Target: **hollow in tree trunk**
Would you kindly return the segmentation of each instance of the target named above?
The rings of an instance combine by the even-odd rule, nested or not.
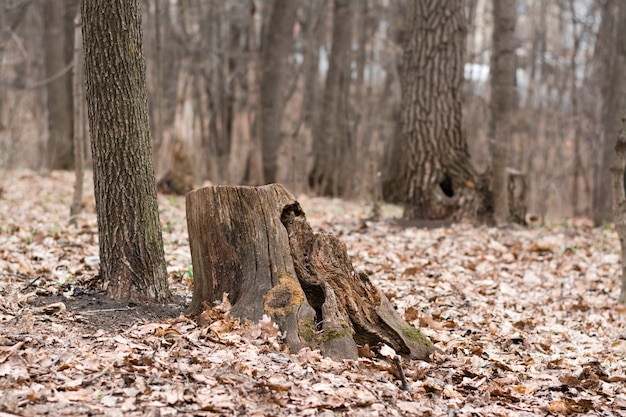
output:
[[[257,321],[267,314],[276,322],[284,335],[287,346],[294,351],[306,346],[321,349],[324,354],[336,358],[357,358],[357,345],[386,343],[398,352],[415,358],[426,359],[434,349],[430,341],[417,329],[402,319],[385,296],[373,286],[366,274],[355,271],[348,257],[345,245],[332,235],[313,233],[300,206],[293,196],[281,185],[275,184],[261,187],[219,186],[201,188],[187,194],[187,219],[194,274],[193,298],[187,313],[194,314],[201,312],[205,305],[222,299],[222,294],[227,292],[234,316]]]

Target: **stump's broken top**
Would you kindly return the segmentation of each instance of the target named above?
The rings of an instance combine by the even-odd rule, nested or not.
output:
[[[393,308],[385,296],[376,289],[366,275],[355,271],[348,257],[345,245],[334,236],[313,233],[298,202],[282,185],[274,184],[260,187],[232,186],[214,186],[201,188],[188,193],[186,199],[187,219],[194,274],[193,298],[187,313],[196,314],[202,311],[204,301],[210,304],[221,299],[225,291],[232,306],[231,315],[257,321],[267,314],[275,321],[285,336],[285,342],[293,352],[303,347],[320,348],[323,354],[337,359],[357,357],[357,344],[375,345],[382,342],[394,348],[398,353],[425,360],[434,349],[431,343],[420,331],[404,321]]]

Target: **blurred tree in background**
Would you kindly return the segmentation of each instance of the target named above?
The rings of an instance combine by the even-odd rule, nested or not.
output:
[[[143,0],[142,7],[150,121],[157,179],[173,169],[182,151],[196,186],[208,181],[217,184],[255,184],[278,180],[297,193],[305,192],[376,201],[382,196],[391,201],[406,201],[409,190],[392,178],[406,177],[404,158],[408,156],[408,147],[396,146],[407,133],[401,122],[407,114],[401,98],[409,92],[402,78],[404,51],[414,29],[413,3],[402,0],[296,0],[284,3],[278,0]],[[514,88],[505,169],[514,175],[529,213],[555,217],[586,216],[599,223],[610,218],[610,168],[620,117],[620,84],[614,50],[619,29],[616,0],[519,0],[515,1],[514,63]],[[0,168],[72,169],[72,21],[77,11],[77,0],[1,0],[0,13]],[[465,141],[466,149],[460,148],[454,157],[469,160],[461,165],[472,167],[479,193],[487,196],[482,205],[492,204],[492,148],[489,143],[494,127],[490,71],[493,56],[494,2],[490,0],[461,0],[457,3],[465,21],[465,38],[455,70],[434,65],[429,76],[436,84],[423,84],[434,100],[447,81],[460,75],[458,135]],[[470,190],[466,177],[448,174],[453,194]],[[429,23],[434,29],[447,22],[434,13]],[[445,196],[448,182],[445,176],[435,181]],[[441,117],[450,117],[450,108],[434,107]],[[423,209],[413,210],[415,216],[433,217]],[[284,12],[284,18],[274,17],[273,9]],[[442,216],[464,216],[443,210]],[[425,9],[431,2],[418,2]]]

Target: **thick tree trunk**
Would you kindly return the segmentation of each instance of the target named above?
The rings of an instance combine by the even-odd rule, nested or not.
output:
[[[44,22],[44,34],[43,38],[45,57],[45,66],[47,97],[48,121],[48,169],[72,169],[74,161],[72,147],[73,115],[72,105],[71,70],[73,46],[73,36],[69,37],[66,28],[66,11],[70,11],[71,1],[47,0],[43,2]]]
[[[320,194],[337,196],[346,194],[350,192],[350,183],[353,173],[353,148],[347,113],[347,101],[351,71],[352,17],[349,0],[334,0],[334,7],[332,45],[328,72],[325,87],[319,125],[314,134],[314,166],[309,178],[309,184],[313,190]]]
[[[195,314],[201,312],[205,305],[211,305],[226,293],[232,306],[231,312],[234,316],[257,321],[267,314],[274,320],[285,335],[287,345],[294,351],[306,346],[320,348],[324,354],[336,358],[357,358],[357,344],[375,345],[383,341],[399,353],[426,360],[434,349],[429,340],[417,329],[402,320],[383,294],[374,287],[365,273],[357,273],[349,261],[345,245],[331,235],[313,233],[300,206],[293,196],[280,185],[274,184],[262,187],[218,186],[201,188],[187,194],[187,219],[194,274],[194,294],[188,313]]]
[[[493,194],[494,216],[496,224],[503,225],[511,220],[509,204],[508,177],[509,150],[511,141],[511,122],[513,106],[515,95],[515,58],[514,54],[515,46],[515,0],[498,0],[493,3],[494,28],[493,33],[493,51],[491,69],[491,109],[493,132],[492,162],[493,178]]]
[[[100,258],[100,275],[108,285],[108,293],[111,298],[143,301],[166,302],[169,297],[162,239],[151,150],[141,23],[140,0],[113,0],[104,2],[84,1],[82,10],[85,62],[86,94],[92,141],[94,183],[99,234]]]
[[[456,219],[475,216],[480,205],[476,174],[472,165],[461,125],[461,106],[466,28],[463,4],[460,0],[449,1],[439,0],[410,1],[410,29],[405,41],[401,79],[402,89],[402,120],[405,163],[407,167],[405,183],[406,196],[405,219]]]
[[[274,0],[269,25],[266,31],[261,53],[261,76],[260,85],[261,117],[260,122],[264,178],[267,183],[277,182],[278,162],[278,152],[282,141],[281,136],[281,126],[282,116],[285,104],[285,89],[288,72],[288,59],[292,46],[292,35],[298,3],[292,0]]]

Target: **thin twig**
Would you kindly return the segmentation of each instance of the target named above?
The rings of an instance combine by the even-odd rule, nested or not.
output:
[[[105,367],[103,370],[95,374],[90,375],[88,378],[84,379],[81,385],[83,387],[85,387],[91,385],[95,380],[99,378],[105,374],[109,371],[109,367]]]
[[[74,65],[74,60],[72,60],[63,68],[56,73],[49,77],[32,84],[25,87],[25,89],[33,89],[41,87],[62,77],[72,69]]]
[[[27,285],[21,290],[22,293],[26,291],[29,288],[33,286],[35,286],[33,285],[43,277],[40,276],[34,279]]]
[[[401,362],[400,357],[396,355],[393,359],[395,365],[399,376],[401,380],[401,389],[408,392],[411,392],[411,388],[406,378]]]
[[[137,310],[136,309],[136,307],[125,307],[123,308],[115,308],[107,309],[89,310],[85,310],[79,312],[82,314],[94,314],[106,312],[125,311]]]
[[[62,357],[66,355],[66,354],[69,350],[69,345],[67,345],[64,350],[64,351],[59,354],[51,363],[51,367],[56,365],[57,361],[58,363]]]

